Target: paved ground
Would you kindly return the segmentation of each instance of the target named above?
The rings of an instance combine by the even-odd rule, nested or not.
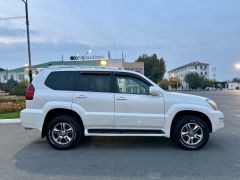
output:
[[[76,149],[69,151],[57,151],[49,147],[45,139],[40,139],[37,131],[26,131],[18,125],[14,124],[4,125],[0,124],[0,179],[16,179],[20,180],[35,179],[130,179],[148,179],[152,180],[159,179],[183,179],[187,178],[192,179],[240,179],[240,92],[231,91],[229,92],[196,92],[192,93],[206,96],[211,98],[217,102],[220,108],[225,114],[225,128],[217,133],[211,135],[209,143],[204,149],[194,152],[190,152],[179,149],[167,139],[163,138],[150,138],[134,137],[130,138],[108,137],[100,137],[88,138],[80,145]]]

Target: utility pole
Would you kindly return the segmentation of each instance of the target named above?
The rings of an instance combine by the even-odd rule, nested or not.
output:
[[[110,62],[111,59],[111,55],[109,50],[108,52],[108,59]]]
[[[30,40],[29,25],[28,9],[28,0],[21,0],[23,1],[25,5],[26,21],[27,37],[28,51],[29,67],[29,72],[28,70],[29,76],[29,80],[31,84],[33,78],[32,77],[32,68],[31,57],[31,53]]]
[[[215,82],[216,80],[216,67],[212,67],[213,79]]]
[[[122,62],[124,62],[124,53],[122,51]]]

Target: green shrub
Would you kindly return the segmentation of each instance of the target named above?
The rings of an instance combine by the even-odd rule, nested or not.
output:
[[[0,83],[0,91],[5,91],[5,87],[6,87],[5,83]]]
[[[27,83],[26,82],[22,82],[17,85],[17,86],[10,90],[9,95],[24,96],[27,88]]]
[[[5,85],[5,90],[6,92],[10,92],[12,89],[18,85],[18,82],[13,79],[11,79],[7,81]]]

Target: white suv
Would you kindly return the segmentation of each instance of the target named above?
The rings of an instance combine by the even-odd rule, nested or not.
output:
[[[26,94],[26,108],[21,113],[21,120],[22,126],[39,130],[42,137],[46,137],[50,145],[57,149],[63,150],[71,148],[83,139],[84,136],[151,136],[168,137],[183,148],[189,150],[196,150],[202,148],[207,142],[209,138],[209,133],[214,132],[224,127],[224,116],[222,112],[218,111],[216,103],[207,98],[197,96],[166,92],[153,82],[144,76],[138,73],[130,71],[107,68],[87,67],[83,68],[71,67],[50,67],[40,72],[34,80],[28,87]]]

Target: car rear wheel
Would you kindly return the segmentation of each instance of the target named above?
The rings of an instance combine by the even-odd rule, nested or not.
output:
[[[61,115],[63,116],[58,116],[53,119],[48,125],[47,130],[47,140],[50,145],[56,149],[61,150],[65,150],[70,149],[76,145],[82,139],[83,135],[83,129],[80,124],[74,117],[65,115]]]
[[[209,129],[205,121],[200,118],[196,116],[192,116],[188,115],[190,116],[184,116],[179,119],[176,124],[172,133],[172,135],[174,142],[184,149],[189,150],[196,150],[200,149],[206,145],[208,141],[209,137]]]

